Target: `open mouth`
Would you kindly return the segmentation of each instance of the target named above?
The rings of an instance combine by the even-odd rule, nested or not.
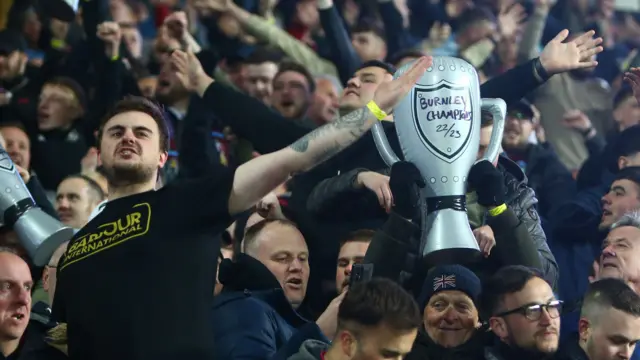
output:
[[[295,288],[300,288],[302,284],[302,279],[297,278],[293,278],[288,280],[287,280],[285,284],[288,286]]]

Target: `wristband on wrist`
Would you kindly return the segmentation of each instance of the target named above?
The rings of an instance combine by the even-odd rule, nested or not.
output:
[[[52,48],[57,50],[61,49],[65,47],[65,43],[63,40],[53,39],[51,41],[51,46]]]
[[[583,137],[587,137],[591,132],[591,131],[595,129],[593,127],[589,127],[589,128],[582,130],[579,132],[581,133]]]
[[[110,60],[113,61],[117,61],[119,59],[119,55],[115,55],[111,57]]]
[[[493,217],[497,216],[501,214],[507,210],[507,205],[503,203],[503,204],[496,207],[490,210],[489,211],[489,215]]]
[[[371,112],[378,120],[382,120],[386,118],[388,115],[386,112],[379,108],[379,106],[372,100],[366,104],[367,107]]]
[[[534,62],[534,72],[537,78],[542,82],[547,81],[550,77],[549,73],[547,71],[543,66],[540,60],[540,58],[536,58]]]

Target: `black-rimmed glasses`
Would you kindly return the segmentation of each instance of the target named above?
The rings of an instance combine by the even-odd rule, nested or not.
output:
[[[528,319],[534,321],[539,320],[544,309],[548,313],[549,317],[554,319],[559,317],[562,312],[563,301],[559,300],[553,300],[545,304],[531,304],[522,306],[518,308],[503,312],[494,316],[503,317],[512,314],[519,314],[524,315]]]

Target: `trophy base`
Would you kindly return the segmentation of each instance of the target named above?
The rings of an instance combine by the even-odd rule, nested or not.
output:
[[[470,248],[449,248],[447,249],[438,250],[427,254],[424,254],[421,260],[422,263],[431,267],[442,265],[457,264],[465,265],[480,262],[483,258],[482,253],[476,249]]]

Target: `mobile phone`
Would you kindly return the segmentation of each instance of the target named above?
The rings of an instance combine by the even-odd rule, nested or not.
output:
[[[373,276],[373,272],[374,264],[354,264],[350,275],[349,284],[350,287],[360,282],[370,281]]]

